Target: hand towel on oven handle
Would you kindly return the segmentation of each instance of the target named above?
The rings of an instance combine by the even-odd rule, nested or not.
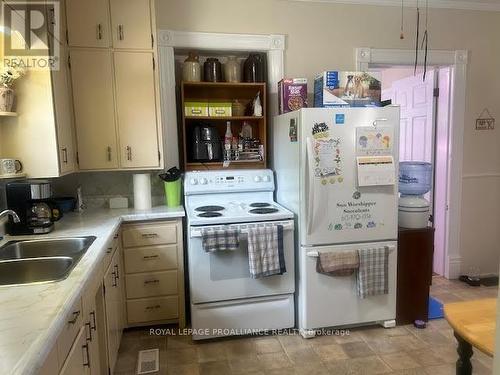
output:
[[[275,275],[280,275],[286,272],[286,268],[285,261],[283,243],[283,226],[270,224],[262,225],[257,224],[248,228],[248,253],[250,274],[252,278],[258,278]]]
[[[349,276],[359,269],[359,258],[357,250],[346,250],[348,251],[330,252],[319,252],[316,264],[316,272],[330,276]]]
[[[202,246],[205,252],[209,253],[219,251],[236,251],[239,247],[239,229],[234,227],[228,226],[221,228],[206,228],[202,229]]]

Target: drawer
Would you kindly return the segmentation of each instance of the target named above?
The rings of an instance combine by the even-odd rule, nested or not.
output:
[[[125,273],[132,273],[167,270],[178,268],[177,251],[177,245],[170,245],[166,246],[159,246],[138,248],[124,249],[124,255]]]
[[[123,243],[124,247],[129,247],[148,246],[166,244],[173,244],[177,242],[177,222],[172,222],[170,223],[162,223],[128,226],[122,232]]]
[[[178,294],[177,285],[177,273],[176,269],[171,271],[154,272],[126,275],[126,292],[127,298],[139,298]]]
[[[128,320],[129,324],[163,320],[174,319],[178,317],[178,296],[169,296],[167,297],[150,298],[137,300],[127,300],[127,306]]]
[[[65,317],[65,324],[58,338],[57,343],[57,350],[60,367],[61,367],[65,360],[73,344],[73,343],[79,332],[79,331],[83,324],[83,315],[81,298],[78,298],[71,308],[69,313]]]

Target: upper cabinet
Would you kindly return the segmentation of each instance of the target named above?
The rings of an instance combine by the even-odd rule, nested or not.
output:
[[[110,0],[111,20],[113,39],[113,47],[127,49],[149,49],[153,48],[153,41],[151,9],[149,0]]]
[[[154,0],[93,0],[89,1],[77,0],[68,0],[67,18],[74,106],[79,169],[87,170],[159,169],[163,167],[162,131],[159,107],[159,75],[155,67],[156,51],[155,47]]]
[[[71,47],[101,47],[105,48],[111,46],[111,34],[109,18],[109,5],[107,1],[99,0],[66,0],[68,32],[67,31],[68,42]]]

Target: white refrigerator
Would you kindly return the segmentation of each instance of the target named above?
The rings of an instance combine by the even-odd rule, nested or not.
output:
[[[401,113],[396,105],[380,108],[307,108],[274,117],[272,128],[273,148],[272,166],[276,174],[276,201],[294,212],[298,231],[296,238],[297,326],[304,335],[320,328],[347,326],[374,323],[390,326],[395,325],[396,301],[398,169],[399,121]],[[316,261],[320,252],[332,252],[346,250],[360,250],[380,247],[389,247],[389,293],[361,299],[356,294],[356,275],[340,277],[327,276],[316,272]]]

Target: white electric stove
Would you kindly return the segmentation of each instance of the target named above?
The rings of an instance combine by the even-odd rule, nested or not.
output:
[[[294,327],[294,230],[293,213],[273,201],[274,179],[272,170],[231,170],[229,171],[203,171],[186,173],[184,182],[185,206],[187,212],[188,260],[193,338],[200,339],[222,336],[247,334],[267,330]],[[283,229],[283,242],[287,273],[257,279],[251,278],[249,272],[246,231],[248,227],[258,225],[281,225]],[[236,251],[206,253],[202,246],[202,228],[217,228],[226,226],[238,229],[240,233],[240,248]]]

